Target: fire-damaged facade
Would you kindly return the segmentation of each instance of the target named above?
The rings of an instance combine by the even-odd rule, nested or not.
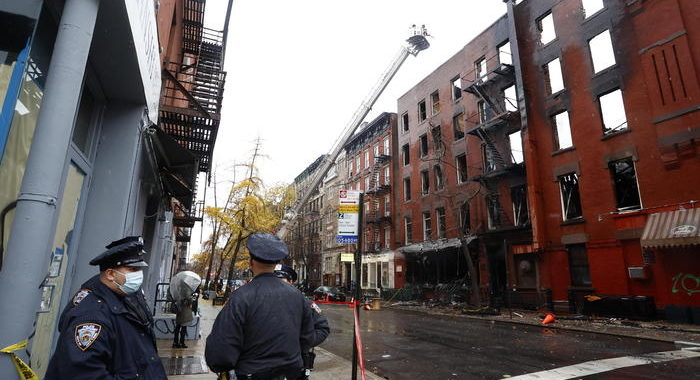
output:
[[[445,289],[470,288],[471,297],[484,303],[624,316],[635,318],[654,318],[658,310],[673,320],[700,320],[697,278],[700,271],[700,213],[697,202],[700,195],[698,148],[700,141],[700,90],[697,75],[700,58],[700,26],[690,21],[700,17],[700,3],[656,0],[635,1],[528,0],[508,3],[508,12],[398,100],[398,137],[394,225],[406,263],[406,283],[427,296]]]

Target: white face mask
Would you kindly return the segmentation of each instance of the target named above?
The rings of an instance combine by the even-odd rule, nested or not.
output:
[[[115,282],[119,289],[126,294],[130,294],[134,293],[139,290],[142,284],[143,280],[143,271],[141,270],[133,272],[123,273],[119,271],[115,270],[115,272],[122,274],[125,278],[125,282],[123,285]]]

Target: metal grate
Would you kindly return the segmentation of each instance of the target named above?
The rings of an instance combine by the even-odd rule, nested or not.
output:
[[[160,357],[167,375],[180,375],[203,374],[210,373],[202,356],[186,356],[182,357]]]

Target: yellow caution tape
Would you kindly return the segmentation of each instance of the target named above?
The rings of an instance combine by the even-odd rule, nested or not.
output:
[[[25,340],[7,347],[0,349],[0,352],[11,355],[12,359],[19,374],[21,379],[28,380],[39,380],[39,378],[33,370],[13,352],[22,349],[26,347],[28,343],[27,338]]]

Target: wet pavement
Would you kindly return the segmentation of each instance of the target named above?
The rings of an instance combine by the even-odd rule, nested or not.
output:
[[[596,360],[678,350],[674,343],[585,332],[446,315],[437,315],[407,310],[384,309],[377,311],[362,311],[361,316],[363,346],[368,369],[385,378],[394,379],[498,379],[558,368]],[[700,357],[633,366],[582,377],[588,379],[700,379]],[[320,347],[349,360],[352,356],[352,310],[346,306],[325,305],[323,309],[331,324],[331,335]],[[543,377],[551,380],[558,377]],[[601,365],[593,362],[592,367]]]

